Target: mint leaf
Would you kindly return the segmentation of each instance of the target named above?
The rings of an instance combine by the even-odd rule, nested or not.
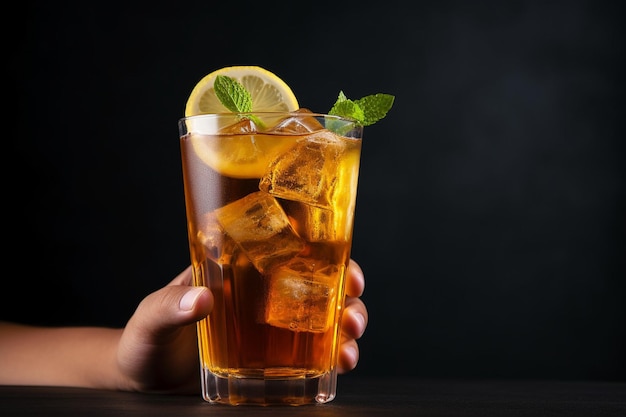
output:
[[[378,93],[378,94],[366,96],[356,101],[356,104],[360,107],[364,114],[363,126],[367,126],[373,124],[385,117],[387,113],[391,108],[396,97],[388,94]]]
[[[330,115],[334,115],[353,119],[362,124],[365,120],[365,114],[359,105],[346,97],[342,90],[340,92],[336,102],[329,112]]]
[[[396,96],[380,93],[373,95],[369,95],[355,101],[348,99],[342,91],[340,91],[337,100],[329,112],[329,114],[353,119],[359,124],[363,126],[367,126],[375,123],[385,117],[387,113],[391,108]]]
[[[217,96],[220,101],[229,111],[237,113],[244,113],[252,111],[252,101],[250,93],[246,90],[244,86],[236,80],[227,76],[217,75],[214,84],[214,89]]]

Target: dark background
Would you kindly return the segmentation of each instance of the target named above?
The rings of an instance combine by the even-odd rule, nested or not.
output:
[[[386,119],[365,129],[353,255],[365,270],[370,324],[361,342],[361,360],[355,374],[426,376],[626,380],[626,250],[624,140],[624,9],[618,1],[506,2],[427,1],[410,3],[389,0],[377,3],[359,1],[298,3],[160,2],[134,4],[97,1],[61,5],[56,2],[22,2],[14,16],[4,15],[19,28],[8,37],[5,107],[11,109],[3,154],[4,260],[1,318],[33,323],[122,326],[144,296],[166,284],[189,263],[177,126],[190,90],[203,75],[226,65],[260,65],[276,73],[291,86],[303,106],[322,112],[329,110],[340,89],[353,99],[380,91],[396,95],[396,103]]]

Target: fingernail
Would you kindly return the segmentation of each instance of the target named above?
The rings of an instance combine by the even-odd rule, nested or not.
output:
[[[360,333],[362,334],[365,330],[366,325],[365,322],[365,318],[362,314],[358,313],[356,313],[355,315],[354,313],[354,318],[359,322],[360,328]]]
[[[182,297],[179,304],[179,308],[184,311],[188,311],[192,309],[197,299],[200,295],[206,289],[201,287],[193,287]]]
[[[349,356],[351,363],[353,367],[356,366],[358,359],[358,354],[356,348],[352,347],[348,347],[345,352],[347,356]]]

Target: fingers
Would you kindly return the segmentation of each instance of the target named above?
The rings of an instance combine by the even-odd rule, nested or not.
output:
[[[363,272],[361,268],[354,260],[350,259],[348,268],[347,272],[346,289],[346,295],[350,297],[360,297],[363,293],[365,286],[364,276]]]
[[[345,304],[345,309],[342,318],[342,340],[339,353],[338,364],[338,373],[345,373],[355,368],[357,365],[359,357],[359,349],[356,340],[362,336],[367,326],[368,318],[367,310],[363,302],[359,298],[351,297],[347,297]]]
[[[357,343],[354,339],[347,339],[342,341],[339,352],[337,372],[340,374],[344,374],[354,369],[358,363],[359,357],[359,351]]]
[[[368,313],[365,304],[359,298],[347,297],[345,303],[345,309],[342,318],[342,332],[345,337],[355,339],[359,339],[365,331],[368,321]]]
[[[350,371],[356,367],[359,359],[359,348],[356,340],[360,338],[364,333],[368,323],[368,312],[366,306],[359,297],[362,295],[365,286],[364,275],[359,265],[355,261],[350,260],[347,277],[345,306],[342,318],[342,339],[339,353],[338,364],[338,373],[345,373]]]
[[[345,309],[342,318],[342,332],[347,337],[355,339],[359,339],[363,334],[367,326],[368,320],[368,312],[366,307],[360,298],[364,290],[364,275],[359,265],[351,259],[348,270],[348,278],[346,284],[346,292]]]

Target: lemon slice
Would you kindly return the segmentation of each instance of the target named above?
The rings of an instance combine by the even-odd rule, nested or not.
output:
[[[214,71],[202,78],[193,89],[186,104],[185,117],[209,113],[231,113],[218,99],[213,86],[216,76],[221,75],[232,77],[241,83],[251,95],[252,105],[252,112],[290,112],[298,109],[299,105],[294,94],[288,85],[273,73],[258,66],[231,66]],[[200,159],[216,171],[223,175],[236,178],[260,178],[272,159],[280,152],[286,151],[294,142],[286,137],[272,137],[255,134],[247,135],[208,137],[192,134],[191,139],[194,150]]]
[[[229,111],[218,99],[213,88],[215,79],[219,75],[228,76],[235,79],[241,83],[251,95],[252,103],[252,112],[267,112],[294,111],[299,108],[298,101],[289,86],[281,79],[272,72],[257,66],[231,66],[214,71],[203,77],[193,89],[186,104],[185,116],[190,116],[207,113],[220,113]]]
[[[288,136],[242,135],[233,136],[227,135],[209,137],[198,135],[192,135],[190,139],[195,152],[202,161],[217,172],[228,177],[245,179],[260,178],[264,175],[271,161],[280,153],[285,152],[295,144],[294,138]]]

